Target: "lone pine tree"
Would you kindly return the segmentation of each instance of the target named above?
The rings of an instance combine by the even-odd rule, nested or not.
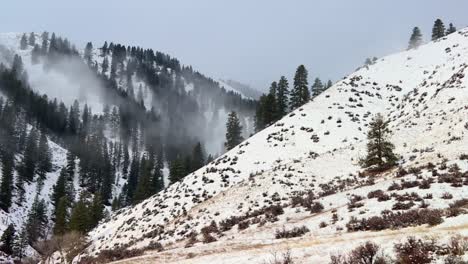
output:
[[[242,132],[242,127],[238,118],[236,112],[232,111],[229,115],[226,126],[227,131],[226,134],[226,139],[225,146],[227,150],[230,150],[242,142],[243,138],[241,134]]]
[[[367,147],[367,155],[365,159],[361,160],[361,165],[366,168],[375,167],[376,170],[383,170],[395,165],[397,161],[397,156],[393,153],[394,145],[388,140],[388,136],[391,132],[388,126],[390,121],[385,121],[381,114],[377,114],[370,124],[370,129],[367,136],[368,140]]]
[[[412,34],[409,41],[408,50],[418,48],[422,43],[422,35],[420,30],[418,27],[414,27]]]

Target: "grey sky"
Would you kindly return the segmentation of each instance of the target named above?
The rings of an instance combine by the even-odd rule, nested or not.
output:
[[[100,45],[107,40],[159,50],[179,58],[182,63],[190,64],[203,73],[216,78],[231,78],[265,90],[270,82],[285,74],[290,79],[299,64],[306,64],[310,79],[319,76],[323,79],[338,79],[351,72],[369,56],[382,56],[405,48],[413,25],[421,27],[426,41],[430,36],[430,29],[435,18],[440,17],[447,24],[452,21],[458,28],[468,25],[468,1],[460,0],[325,0],[230,0],[164,0],[129,1],[115,0],[95,0],[65,1],[61,0],[19,1],[2,2],[2,14],[0,18],[0,32],[51,31],[66,37],[78,45],[83,45],[87,41],[92,41],[95,46]]]

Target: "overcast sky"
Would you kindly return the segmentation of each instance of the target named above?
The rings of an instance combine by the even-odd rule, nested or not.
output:
[[[87,0],[73,1],[55,0],[27,1],[1,1],[0,32],[51,31],[68,38],[82,48],[87,41],[92,41],[95,46],[101,46],[104,39],[128,45],[137,45],[165,52],[176,57],[184,64],[190,64],[203,73],[215,78],[231,78],[251,85],[259,89],[267,89],[270,82],[285,74],[290,79],[299,64],[305,64],[309,72],[309,78],[339,79],[361,65],[366,57],[375,56],[379,57],[405,48],[413,26],[420,26],[427,41],[434,19],[440,17],[447,24],[452,21],[458,28],[468,25],[468,1],[460,0],[355,0],[184,0],[140,0]]]

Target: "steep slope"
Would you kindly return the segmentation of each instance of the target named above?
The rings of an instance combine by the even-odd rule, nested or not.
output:
[[[372,190],[387,190],[394,181],[413,181],[430,176],[432,166],[426,167],[429,161],[437,166],[436,175],[461,171],[460,185],[441,180],[431,185],[429,191],[416,188],[411,190],[422,196],[433,193],[429,208],[446,208],[454,201],[468,196],[467,179],[468,162],[459,155],[468,152],[468,130],[467,83],[468,30],[464,29],[438,41],[432,42],[417,49],[381,58],[373,65],[362,68],[340,81],[310,102],[201,169],[144,202],[116,213],[90,233],[91,244],[87,254],[96,254],[105,249],[126,248],[144,248],[156,241],[161,242],[168,252],[157,254],[144,263],[180,261],[184,258],[213,251],[218,258],[201,257],[187,262],[198,263],[223,259],[224,263],[238,263],[247,260],[260,264],[267,253],[262,245],[273,244],[274,232],[283,225],[289,226],[306,225],[311,231],[310,239],[315,236],[332,237],[342,234],[352,215],[360,218],[379,215],[385,210],[394,207],[390,201],[383,203],[365,198],[365,206],[358,210],[347,211],[353,196],[366,196]],[[365,152],[367,127],[373,116],[380,112],[391,121],[392,137],[403,168],[422,167],[422,172],[415,170],[396,180],[396,171],[390,171],[372,180],[366,177],[359,177],[361,171],[357,161]],[[180,250],[195,233],[213,221],[224,227],[218,241],[208,246],[197,244],[190,250]],[[313,198],[324,205],[326,213],[314,215],[290,204],[291,197],[308,192],[314,193]],[[309,260],[324,261],[333,249],[324,245],[306,250],[302,247],[294,251]],[[467,215],[460,215],[446,220],[444,225],[457,231],[466,229]],[[328,227],[319,229],[319,222],[330,220],[333,210],[342,218]],[[240,221],[248,221],[251,227],[243,231],[228,231]],[[230,244],[241,252],[225,260],[223,253]],[[403,196],[414,186],[395,190],[393,197]],[[261,248],[250,254],[244,254],[242,249],[248,249]],[[448,199],[442,198],[447,191],[454,197]],[[284,208],[284,214],[274,212],[281,211],[275,205]],[[168,261],[164,261],[164,255],[171,255]],[[455,168],[448,171],[447,166]]]

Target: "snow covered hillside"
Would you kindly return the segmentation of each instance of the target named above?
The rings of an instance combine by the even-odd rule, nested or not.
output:
[[[330,255],[339,250],[351,249],[359,243],[370,239],[387,245],[385,252],[391,254],[391,244],[406,235],[427,233],[446,240],[452,233],[468,235],[468,219],[466,214],[449,215],[443,212],[444,223],[432,228],[420,223],[382,228],[379,232],[363,227],[353,229],[359,220],[391,212],[408,212],[417,208],[437,209],[458,208],[454,202],[468,197],[468,161],[464,155],[468,153],[468,29],[464,29],[440,40],[426,44],[415,50],[406,51],[379,59],[375,64],[364,67],[340,81],[310,102],[244,142],[216,160],[156,195],[135,206],[118,211],[88,235],[91,243],[87,250],[89,255],[95,255],[104,250],[131,248],[152,249],[157,241],[165,248],[162,252],[153,251],[124,263],[261,263],[267,260],[271,251],[291,249],[292,255],[303,263],[327,263]],[[381,113],[389,120],[393,135],[391,139],[396,147],[395,152],[401,156],[400,167],[371,179],[362,173],[357,160],[365,154],[367,126],[376,113]],[[310,231],[301,238],[275,240],[275,231],[284,228],[288,229],[304,226]],[[319,201],[323,208],[308,205],[300,201],[308,200],[314,204]],[[466,213],[466,202],[458,209]],[[213,231],[206,231],[210,225]],[[351,239],[356,242],[347,243]]]

